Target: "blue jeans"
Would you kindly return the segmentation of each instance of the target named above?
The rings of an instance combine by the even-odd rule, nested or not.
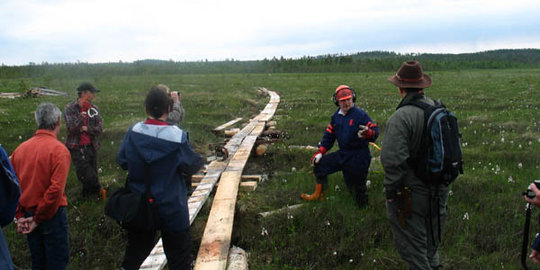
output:
[[[42,222],[34,231],[27,235],[27,239],[31,255],[31,264],[33,270],[42,269],[66,269],[69,258],[68,233],[68,229],[67,216],[65,207],[60,207],[52,219]]]

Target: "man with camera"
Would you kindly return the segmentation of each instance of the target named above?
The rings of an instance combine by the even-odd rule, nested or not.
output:
[[[540,189],[537,187],[540,185],[540,181],[539,180],[535,180],[535,182],[531,183],[527,192],[524,197],[527,202],[534,205],[538,207],[540,207]],[[537,234],[534,241],[533,241],[531,254],[529,256],[536,264],[540,264],[540,233],[538,234]]]
[[[168,86],[163,84],[158,84],[160,85],[155,86],[155,88],[165,92],[170,96],[171,100],[171,109],[166,119],[166,122],[171,125],[178,125],[183,121],[184,117],[185,111],[180,101],[180,96],[178,92],[174,91],[170,92],[170,90]]]

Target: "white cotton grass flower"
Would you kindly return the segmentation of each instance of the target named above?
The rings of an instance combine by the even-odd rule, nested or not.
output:
[[[466,212],[463,217],[463,220],[469,220],[469,214],[470,213]]]
[[[371,182],[372,181],[368,180],[366,182],[366,187],[369,188],[370,188],[371,184]]]
[[[512,176],[509,176],[508,179],[508,183],[514,183],[515,182]]]
[[[326,226],[330,226],[331,225],[329,221],[330,220],[326,220],[325,224]]]
[[[335,185],[334,190],[335,188],[336,193],[337,192],[341,191],[340,187],[338,186],[340,185]]]
[[[521,169],[523,168],[523,164],[521,163],[522,162],[518,163],[518,168]]]
[[[268,235],[268,233],[267,229],[263,227],[261,233],[262,236]]]

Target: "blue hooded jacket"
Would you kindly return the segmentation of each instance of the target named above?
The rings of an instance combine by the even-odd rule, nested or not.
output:
[[[146,169],[150,170],[151,182],[151,193],[155,198],[162,225],[162,230],[179,231],[188,228],[190,224],[187,203],[187,193],[184,178],[194,174],[200,169],[203,163],[203,159],[201,155],[195,152],[189,142],[187,133],[176,126],[170,125],[155,125],[139,122],[130,128],[124,138],[117,156],[117,162],[124,169],[128,169],[128,185],[131,190],[143,193],[145,189],[144,177]]]
[[[13,263],[1,228],[7,225],[13,221],[14,216],[21,192],[19,183],[17,177],[6,153],[2,146],[0,144],[0,219],[0,269],[7,269],[9,270],[14,269]]]

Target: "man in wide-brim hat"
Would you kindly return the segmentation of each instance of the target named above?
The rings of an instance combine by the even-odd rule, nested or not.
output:
[[[387,79],[395,85],[400,88],[421,88],[421,89],[429,87],[432,84],[431,79],[428,75],[423,73],[422,67],[418,61],[408,61],[403,63],[395,75]]]
[[[429,186],[413,172],[414,158],[420,149],[424,126],[424,112],[421,108],[411,105],[411,101],[422,102],[434,105],[434,101],[424,96],[424,88],[431,86],[431,78],[423,72],[421,65],[418,61],[406,61],[399,69],[395,75],[387,79],[397,87],[402,99],[398,107],[388,121],[382,145],[381,160],[385,173],[384,182],[386,197],[387,217],[390,223],[396,247],[402,257],[409,265],[410,269],[440,269],[438,249],[440,241],[440,232],[444,226],[447,214],[446,209],[449,187],[445,185]]]

